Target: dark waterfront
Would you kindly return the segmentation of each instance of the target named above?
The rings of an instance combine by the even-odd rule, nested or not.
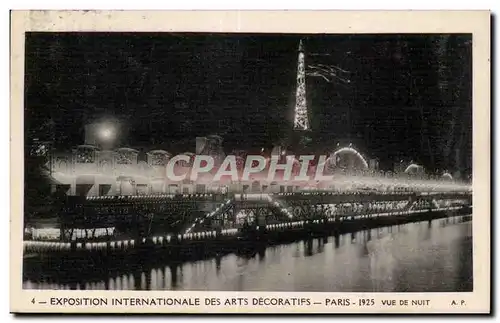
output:
[[[362,231],[358,232],[269,247],[251,256],[241,256],[232,254],[210,259],[183,263],[159,265],[153,260],[121,268],[121,274],[116,274],[116,268],[88,268],[89,272],[97,270],[100,274],[93,277],[86,273],[85,277],[53,262],[65,260],[53,260],[50,272],[46,268],[40,271],[35,264],[39,259],[33,258],[25,261],[25,275],[23,285],[25,289],[168,290],[284,291],[351,292],[438,292],[471,291],[473,287],[472,276],[472,221],[463,222],[462,216]],[[52,278],[52,277],[67,277],[62,281]]]

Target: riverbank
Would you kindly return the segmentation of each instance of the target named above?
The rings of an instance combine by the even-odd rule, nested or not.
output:
[[[236,230],[210,231],[187,237],[180,236],[174,237],[151,237],[140,239],[130,239],[113,241],[91,242],[50,242],[24,241],[24,257],[41,261],[51,261],[58,258],[65,259],[87,259],[91,262],[97,261],[118,262],[139,260],[143,257],[152,257],[177,261],[196,260],[227,253],[254,254],[260,249],[269,245],[273,245],[311,238],[354,232],[374,228],[436,219],[462,215],[471,214],[472,208],[467,207],[444,210],[422,210],[407,214],[399,214],[380,216],[360,216],[345,218],[340,221],[332,219],[321,219],[310,221],[291,222]]]
[[[253,253],[219,253],[205,259],[180,260],[161,257],[162,251],[150,252],[148,256],[139,257],[125,256],[112,262],[109,258],[51,258],[44,262],[34,259],[25,260],[23,274],[24,288],[48,289],[147,290],[269,290],[354,291],[444,291],[471,290],[470,272],[465,268],[470,268],[470,248],[461,244],[471,242],[471,215],[463,215],[362,230],[355,232],[303,239],[288,243],[260,245]],[[412,285],[398,285],[396,280],[391,280],[390,275],[401,275],[413,281]],[[443,286],[443,281],[449,281],[449,285]],[[440,281],[438,285],[431,285],[435,281]],[[450,275],[450,270],[457,273]],[[446,271],[446,276],[439,276]],[[457,264],[461,266],[451,268]]]

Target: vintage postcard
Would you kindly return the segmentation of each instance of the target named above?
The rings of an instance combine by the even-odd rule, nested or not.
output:
[[[11,17],[11,204],[10,226],[11,312],[20,313],[490,313],[490,13],[486,11],[310,11],[13,11]]]

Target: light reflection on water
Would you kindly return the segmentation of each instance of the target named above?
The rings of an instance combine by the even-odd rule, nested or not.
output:
[[[438,292],[453,291],[472,291],[472,222],[462,222],[457,218],[451,218],[362,231],[356,233],[298,242],[270,247],[252,257],[243,257],[232,254],[219,258],[153,268],[142,272],[138,270],[117,276],[109,277],[104,281],[75,282],[72,288],[91,290],[187,290],[274,291],[373,292],[408,291],[417,292],[434,291]],[[24,281],[24,289],[71,289],[69,284]]]

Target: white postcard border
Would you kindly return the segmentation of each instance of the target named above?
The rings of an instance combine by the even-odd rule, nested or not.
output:
[[[475,313],[487,313],[490,308],[490,84],[490,13],[486,11],[95,11],[13,11],[11,18],[11,218],[10,225],[10,308],[12,312],[120,313],[124,312],[137,313]],[[28,31],[137,31],[160,32],[291,33],[472,33],[473,37],[473,210],[473,255],[474,291],[466,293],[379,293],[247,292],[115,291],[35,291],[22,289],[22,255],[23,165],[24,33]],[[50,297],[105,297],[110,298],[127,297],[142,298],[169,297],[200,298],[202,306],[128,307],[102,307],[50,306],[39,302],[50,302]],[[213,297],[224,299],[231,297],[262,298],[277,298],[306,297],[323,305],[292,307],[251,305],[247,306],[208,306],[203,303],[205,299]],[[376,300],[376,306],[325,306],[325,298],[347,298],[353,301],[367,298]],[[406,300],[429,300],[429,306],[403,306],[400,302]],[[389,307],[381,305],[381,300],[394,299],[398,305]],[[452,306],[452,300],[459,304]]]

